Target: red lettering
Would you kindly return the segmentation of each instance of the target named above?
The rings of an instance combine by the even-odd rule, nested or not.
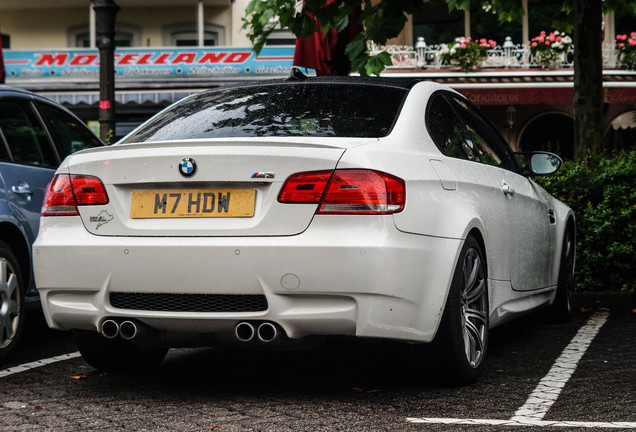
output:
[[[98,60],[99,56],[98,54],[76,54],[69,63],[70,66],[87,66],[93,63]]]
[[[166,61],[169,57],[172,54],[168,53],[163,53],[152,63],[155,64],[164,64],[168,63]]]
[[[194,63],[194,61],[196,54],[194,53],[180,53],[172,60],[171,64],[177,64],[181,63],[190,64]]]
[[[34,66],[44,66],[42,65],[51,66],[64,66],[68,60],[69,54],[67,53],[61,53],[54,55],[50,53],[37,53],[40,57],[34,64]]]
[[[239,53],[232,53],[225,59],[223,63],[242,63],[246,61],[251,55],[251,53],[247,52],[242,52],[244,53],[237,52]]]
[[[146,53],[141,56],[141,57],[137,62],[136,64],[139,65],[145,65],[149,64],[149,62],[150,58],[155,54],[153,53]]]
[[[139,57],[139,53],[128,53],[123,55],[122,55],[120,59],[118,60],[117,65],[132,65],[135,60]]]
[[[226,53],[219,53],[209,52],[204,54],[202,58],[197,61],[198,64],[211,63],[217,63],[226,56]]]

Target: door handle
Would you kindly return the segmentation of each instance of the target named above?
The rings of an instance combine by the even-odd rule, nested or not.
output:
[[[551,224],[555,224],[556,222],[556,217],[554,211],[551,209],[549,209],[548,213],[549,219]]]
[[[515,192],[515,191],[511,186],[504,182],[501,187],[502,190],[505,195],[510,197],[514,196]]]
[[[21,182],[17,185],[13,185],[11,189],[11,191],[15,194],[22,195],[26,195],[30,196],[34,194],[33,193],[30,187],[27,183],[23,183]]]

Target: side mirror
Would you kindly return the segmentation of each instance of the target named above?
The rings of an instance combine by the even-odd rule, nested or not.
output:
[[[557,172],[564,162],[562,160],[558,155],[547,152],[523,152],[518,154],[525,156],[528,165],[524,169],[524,174],[528,176],[544,176],[551,175]]]

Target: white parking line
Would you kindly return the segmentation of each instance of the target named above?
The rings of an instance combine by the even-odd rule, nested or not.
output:
[[[563,428],[567,427],[586,428],[601,428],[608,429],[612,428],[621,429],[636,429],[636,422],[587,422],[563,421],[511,420],[479,419],[461,419],[439,418],[407,418],[407,422],[414,423],[457,425],[478,425],[501,426],[518,426],[551,427],[559,427]]]
[[[636,422],[584,422],[562,421],[544,421],[543,419],[552,405],[556,400],[576,369],[578,363],[601,328],[605,323],[609,315],[609,311],[603,310],[595,313],[577,333],[555,362],[546,376],[541,380],[524,405],[518,409],[513,417],[508,420],[486,419],[420,418],[407,418],[407,422],[413,423],[442,424],[522,426],[557,427],[608,428],[636,429]]]
[[[80,357],[80,352],[74,352],[72,353],[64,354],[59,356],[53,357],[46,359],[39,360],[5,369],[0,371],[0,378],[23,372],[58,362]]]
[[[578,332],[561,354],[545,377],[541,380],[524,405],[518,409],[512,419],[521,421],[532,420],[542,420],[558,397],[576,369],[578,363],[601,328],[606,322],[609,315],[608,311],[601,311],[594,314]]]

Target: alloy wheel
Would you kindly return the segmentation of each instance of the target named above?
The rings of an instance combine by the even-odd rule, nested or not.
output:
[[[22,306],[20,297],[18,276],[10,263],[5,258],[0,258],[0,349],[6,348],[11,343],[17,332],[19,327],[20,311]]]
[[[488,307],[487,288],[483,263],[477,250],[472,248],[467,251],[462,270],[462,288],[460,296],[461,317],[463,338],[466,358],[473,368],[479,367],[483,359],[486,345],[488,318],[487,320]]]

